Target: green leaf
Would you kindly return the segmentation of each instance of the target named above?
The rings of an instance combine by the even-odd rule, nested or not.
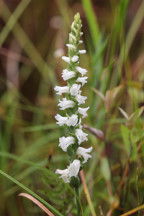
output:
[[[127,154],[131,153],[130,152],[130,148],[129,135],[129,130],[126,126],[122,125],[121,126],[121,133],[124,143]]]
[[[105,180],[110,180],[111,176],[111,173],[108,161],[106,157],[104,157],[101,162],[101,172]]]
[[[136,143],[132,142],[134,141],[134,137],[133,133],[126,127],[127,126],[121,125],[121,132],[125,147],[126,151],[128,155],[131,153],[131,159],[135,161],[137,157],[137,147]]]
[[[136,161],[137,157],[137,146],[136,142],[133,142],[133,141],[135,138],[134,134],[132,133],[131,132],[130,137],[132,145],[132,150],[131,157],[132,161]]]
[[[99,33],[100,33],[99,30],[99,26],[97,20],[97,18],[93,9],[93,6],[90,0],[82,0],[83,6],[85,11],[89,26],[90,30],[93,43],[93,44],[95,47],[98,41]]]

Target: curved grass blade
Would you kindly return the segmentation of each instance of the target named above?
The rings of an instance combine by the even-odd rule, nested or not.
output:
[[[43,204],[50,209],[59,216],[65,216],[63,215],[52,206],[48,203],[42,198],[28,188],[26,186],[19,182],[15,179],[1,170],[0,169],[0,174],[7,178],[11,181],[16,184],[28,193],[37,199]]]
[[[49,216],[54,216],[54,214],[53,214],[40,202],[32,196],[26,193],[21,193],[17,196],[21,197],[19,196],[24,197],[30,200],[38,206]]]

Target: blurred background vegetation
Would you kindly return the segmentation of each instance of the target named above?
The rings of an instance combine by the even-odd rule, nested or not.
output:
[[[58,112],[56,96],[53,89],[56,84],[65,85],[61,77],[61,72],[67,65],[61,61],[61,55],[67,55],[66,44],[71,23],[76,12],[80,12],[83,25],[82,29],[84,33],[83,37],[84,43],[83,47],[87,49],[87,54],[81,57],[81,66],[87,69],[89,80],[83,89],[83,94],[88,96],[87,104],[90,108],[88,116],[84,121],[85,127],[89,134],[89,142],[85,146],[93,146],[93,157],[84,169],[85,177],[94,210],[88,202],[84,193],[83,186],[81,186],[81,199],[84,216],[94,215],[107,216],[113,215],[117,216],[136,208],[140,206],[141,210],[134,210],[130,215],[144,215],[142,208],[144,201],[144,131],[143,116],[144,92],[144,0],[43,0],[2,0],[0,4],[0,121],[0,216],[39,215],[45,215],[40,208],[24,198],[18,198],[19,193],[26,192],[37,198],[56,215],[76,215],[76,211],[71,187],[62,182],[55,173],[56,168],[64,169],[68,163],[67,155],[58,148],[58,138],[63,135],[65,130],[56,125],[54,117]]]

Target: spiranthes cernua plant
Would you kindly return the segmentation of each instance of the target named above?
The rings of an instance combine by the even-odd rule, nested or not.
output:
[[[62,170],[58,169],[56,171],[57,174],[60,174],[60,178],[62,178],[65,183],[71,183],[74,188],[78,197],[78,188],[80,183],[78,175],[81,168],[84,163],[86,163],[89,158],[91,158],[90,152],[92,151],[92,147],[86,149],[81,147],[81,143],[88,140],[88,134],[83,131],[82,123],[82,118],[85,118],[87,115],[87,111],[89,107],[85,108],[83,106],[87,97],[82,95],[81,87],[87,82],[87,75],[86,77],[87,70],[79,66],[80,62],[80,55],[86,53],[86,50],[80,50],[79,45],[84,42],[80,38],[83,34],[81,30],[82,25],[79,13],[74,16],[74,20],[71,26],[71,31],[69,34],[69,41],[66,45],[68,48],[68,57],[64,56],[62,58],[67,64],[67,68],[62,71],[62,79],[67,82],[65,86],[56,86],[55,90],[58,95],[63,95],[64,97],[59,101],[58,105],[60,109],[65,111],[65,117],[58,114],[55,116],[58,125],[62,126],[66,125],[68,133],[66,135],[59,138],[59,146],[62,150],[68,154],[69,158],[69,165],[66,169]],[[80,210],[78,206],[78,213],[80,216]]]

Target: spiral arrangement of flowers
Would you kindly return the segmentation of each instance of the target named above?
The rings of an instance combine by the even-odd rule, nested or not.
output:
[[[61,170],[57,168],[56,173],[61,175],[60,178],[62,178],[65,183],[70,183],[75,184],[79,180],[78,175],[79,171],[82,166],[82,164],[86,163],[89,158],[91,158],[90,152],[92,151],[92,147],[87,149],[80,146],[82,142],[87,141],[88,134],[83,131],[82,123],[82,118],[85,118],[87,115],[87,111],[89,107],[86,108],[82,107],[88,97],[81,95],[81,88],[87,81],[87,75],[86,77],[87,70],[79,66],[80,55],[86,53],[86,50],[79,50],[79,45],[84,42],[80,38],[83,34],[81,30],[82,25],[79,13],[74,16],[74,20],[71,26],[71,31],[69,34],[69,43],[65,45],[68,47],[68,57],[64,56],[61,58],[68,64],[66,69],[62,70],[62,76],[63,80],[67,82],[67,86],[56,86],[55,88],[56,94],[61,95],[65,95],[65,97],[60,100],[58,104],[60,110],[65,110],[65,117],[58,114],[55,117],[57,121],[56,123],[61,126],[67,126],[67,132],[66,136],[59,137],[59,147],[65,152],[69,155],[69,160],[70,164],[67,169]]]

